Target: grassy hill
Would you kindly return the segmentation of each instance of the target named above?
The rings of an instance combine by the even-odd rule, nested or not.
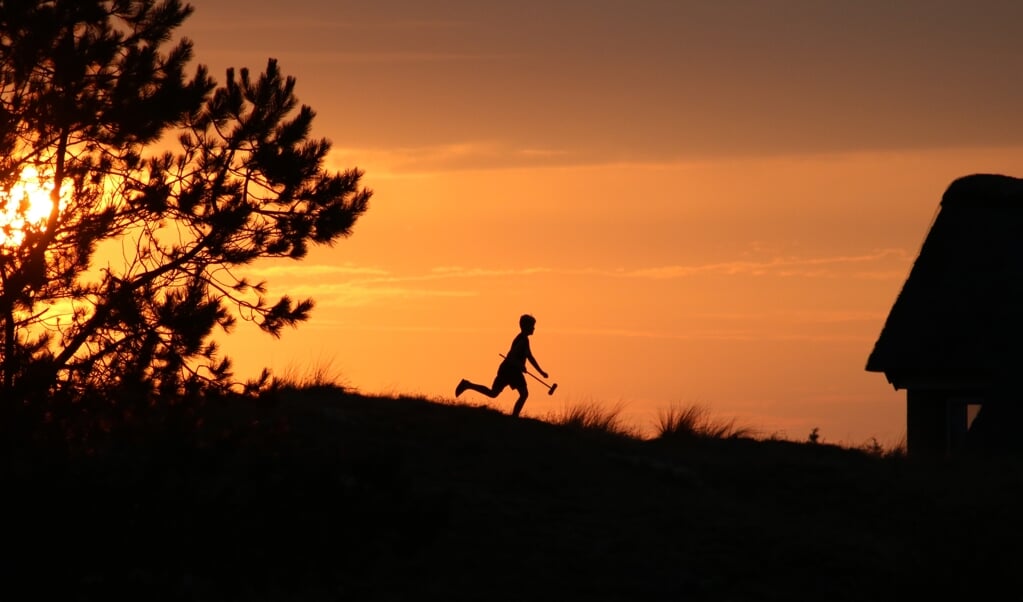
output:
[[[228,401],[208,406],[190,429],[152,426],[95,438],[93,447],[68,450],[31,442],[6,447],[2,467],[6,554],[3,599],[154,600],[893,600],[940,594],[943,599],[977,599],[1014,583],[1021,556],[1023,473],[1017,460],[964,459],[930,464],[826,445],[678,432],[669,437],[647,440],[615,433],[613,429],[512,418],[491,409],[408,398],[366,397],[327,386],[281,392],[263,403]]]

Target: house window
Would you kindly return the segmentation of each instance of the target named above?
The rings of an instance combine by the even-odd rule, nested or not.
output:
[[[979,412],[982,404],[978,403],[971,403],[967,402],[967,431],[971,428],[974,420]]]

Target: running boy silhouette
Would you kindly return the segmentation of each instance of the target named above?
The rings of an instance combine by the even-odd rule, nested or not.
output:
[[[536,319],[527,313],[519,318],[520,332],[513,340],[509,351],[499,367],[491,388],[462,379],[458,384],[455,390],[456,398],[467,389],[476,391],[491,398],[496,398],[507,386],[519,392],[519,397],[512,411],[512,416],[518,416],[528,396],[528,390],[525,377],[527,359],[543,377],[547,378],[548,374],[541,368],[531,352],[528,338],[535,330]]]

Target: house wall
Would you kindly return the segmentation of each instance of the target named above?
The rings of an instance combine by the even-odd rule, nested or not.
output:
[[[1016,455],[1023,454],[1023,398],[1020,393],[1012,387],[1001,387],[994,392],[983,402],[969,431],[966,448],[971,452],[1003,454],[1010,453]]]
[[[960,395],[940,390],[931,390],[909,389],[907,393],[907,452],[910,457],[919,458],[941,458],[964,446],[969,423],[968,416],[968,400]]]

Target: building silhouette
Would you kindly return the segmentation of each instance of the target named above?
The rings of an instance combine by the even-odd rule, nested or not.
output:
[[[1023,362],[1023,180],[1002,175],[978,174],[957,179],[948,187],[919,254],[891,310],[866,365],[867,371],[882,372],[895,389],[907,391],[907,454],[918,457],[939,457],[966,451],[1019,451]]]

